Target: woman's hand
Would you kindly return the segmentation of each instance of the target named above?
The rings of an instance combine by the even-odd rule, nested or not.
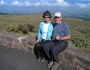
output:
[[[34,43],[34,45],[39,42],[40,42],[40,40],[36,40]]]

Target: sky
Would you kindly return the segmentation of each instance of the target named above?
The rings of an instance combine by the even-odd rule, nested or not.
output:
[[[34,6],[55,6],[66,7],[70,6],[75,5],[81,8],[85,8],[89,6],[90,6],[90,0],[0,0],[0,6],[19,6],[20,7],[21,6],[25,6],[29,7]],[[2,7],[0,7],[0,8],[1,8]]]
[[[89,14],[90,10],[90,0],[0,0],[0,12],[8,13],[12,13],[16,14],[14,13],[23,14],[28,14],[37,13],[41,13],[46,10],[50,10],[52,12],[60,11],[66,14],[69,13],[69,14],[74,13],[78,13]]]

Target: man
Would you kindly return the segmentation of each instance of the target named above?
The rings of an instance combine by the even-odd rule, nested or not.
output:
[[[43,18],[44,22],[43,20],[39,25],[38,33],[37,38],[37,39],[34,49],[34,53],[35,53],[38,60],[39,61],[43,62],[44,57],[45,57],[42,47],[44,43],[50,41],[51,39],[52,34],[53,30],[53,26],[51,22],[51,13],[49,11],[45,11],[43,14]]]
[[[50,60],[49,64],[48,65],[49,68],[53,69],[51,70],[56,70],[58,68],[59,64],[58,54],[61,52],[65,50],[68,45],[68,41],[71,37],[70,31],[68,27],[68,24],[67,24],[63,22],[62,21],[62,17],[60,12],[56,12],[54,18],[55,24],[54,25],[53,36],[52,34],[53,41],[49,42],[45,44],[44,45],[43,49]],[[52,67],[53,68],[51,68],[51,67]]]

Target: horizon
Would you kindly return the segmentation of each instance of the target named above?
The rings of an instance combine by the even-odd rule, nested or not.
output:
[[[90,18],[90,6],[89,8],[90,4],[90,0],[37,0],[39,1],[35,0],[31,1],[32,0],[22,0],[24,1],[20,0],[0,0],[0,11],[1,13],[14,14],[41,14],[46,10],[48,10],[52,13],[54,13],[58,11],[62,13],[62,15],[63,13],[65,17],[66,16],[73,17],[71,16],[76,17],[84,17],[89,16],[86,18]]]

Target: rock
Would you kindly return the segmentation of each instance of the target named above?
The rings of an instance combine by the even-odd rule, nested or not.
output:
[[[73,47],[75,48],[68,48],[63,52],[59,54],[60,62],[61,60],[63,64],[68,68],[70,69],[68,70],[90,70],[90,53],[88,53],[84,55],[83,53],[87,53],[84,51],[80,51],[80,49],[78,48]],[[88,55],[88,56],[85,55],[89,54]],[[62,70],[63,70],[63,69],[62,68]]]
[[[59,54],[60,62],[60,66],[59,70],[90,70],[90,51],[86,50],[87,49],[82,49],[74,47],[73,48],[74,45],[70,43],[72,42],[69,42],[69,45],[70,47],[66,49],[66,50]],[[32,49],[32,53],[33,51],[34,43],[36,39],[35,38],[34,36],[30,36],[20,35],[17,36],[17,35],[6,32],[7,33],[4,32],[2,33],[0,33],[0,44],[4,45],[5,46],[9,46],[13,48],[24,49],[26,51],[30,51],[30,49]]]
[[[3,32],[1,33],[0,34],[0,44],[5,45],[3,46],[8,46],[14,48],[19,48],[17,49],[25,48],[23,49],[33,48],[34,43],[35,41],[35,37],[34,36],[20,35],[16,35],[15,33]]]

